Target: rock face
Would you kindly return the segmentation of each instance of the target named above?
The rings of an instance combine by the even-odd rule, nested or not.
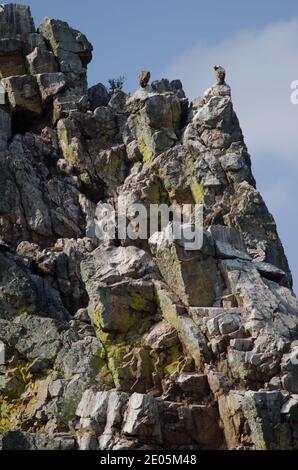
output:
[[[111,96],[101,83],[87,89],[87,66],[92,58],[92,46],[84,35],[64,22],[46,18],[36,31],[28,6],[0,5],[0,75],[7,99],[0,107],[0,341],[5,350],[5,363],[0,365],[0,446],[4,449],[98,449],[115,450],[138,449],[298,449],[298,392],[298,302],[292,290],[291,274],[273,219],[256,187],[251,168],[251,162],[231,99],[231,90],[226,83],[217,83],[191,104],[187,101],[180,81],[159,80],[146,85],[130,97],[118,89]],[[172,221],[146,236],[134,218],[136,202],[148,209],[152,205],[202,204],[204,209],[202,246],[188,251],[185,239],[169,237]],[[103,241],[96,238],[98,226],[111,206],[116,209],[117,222],[115,239]],[[121,235],[121,200],[128,207],[127,218],[130,239]],[[191,213],[185,231],[194,226]],[[142,222],[153,221],[148,210]]]

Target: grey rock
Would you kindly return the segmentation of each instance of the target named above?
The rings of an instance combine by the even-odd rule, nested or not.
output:
[[[173,295],[168,291],[156,283],[157,296],[160,308],[165,318],[176,330],[182,343],[185,347],[189,354],[193,359],[197,367],[200,368],[203,362],[208,362],[210,359],[210,351],[205,337],[192,319],[187,316],[184,308],[180,305],[174,303],[172,299]]]
[[[85,380],[89,381],[95,378],[98,372],[97,365],[103,355],[102,347],[97,338],[91,337],[87,337],[82,340],[75,341],[70,344],[64,344],[57,357],[57,365],[62,369],[65,379],[69,380],[76,376],[84,381]]]
[[[73,183],[63,179],[53,178],[48,178],[49,174],[44,159],[40,160],[40,154],[44,158],[49,149],[41,138],[30,134],[25,136],[16,136],[10,146],[10,156],[0,154],[0,165],[3,170],[1,182],[1,210],[3,223],[0,227],[1,237],[4,233],[4,239],[10,243],[17,244],[24,240],[32,241],[56,239],[60,236],[67,238],[76,238],[84,234],[85,224],[85,219],[79,202],[85,200]],[[65,189],[68,195],[65,199]]]
[[[59,379],[60,380],[55,380],[49,384],[49,393],[52,398],[60,397],[63,394],[65,386],[65,382],[63,380]]]
[[[210,391],[208,383],[207,376],[203,374],[191,373],[181,373],[175,381],[177,384],[186,395],[197,397],[199,399],[204,399],[209,395]]]
[[[174,241],[169,231],[166,228],[164,231],[157,233],[150,238],[149,242],[152,253],[154,254],[160,271],[163,277],[171,289],[176,293],[183,303],[190,306],[208,306],[212,305],[215,299],[215,285],[216,269],[214,257],[211,257],[213,248],[208,238],[204,238],[204,244],[201,250],[185,251],[181,245],[181,241]]]
[[[215,396],[222,394],[228,391],[229,389],[228,381],[227,380],[224,376],[224,375],[217,371],[210,369],[209,368],[207,375],[208,382],[210,389]]]
[[[92,320],[97,326],[101,325],[104,330],[119,332],[127,332],[134,323],[141,320],[142,316],[153,314],[155,310],[155,304],[153,284],[150,278],[154,273],[153,263],[145,252],[134,247],[112,247],[105,249],[99,248],[81,264],[82,277],[86,285],[90,300],[89,307],[89,313]]]
[[[62,434],[53,434],[53,435],[41,433],[39,434],[29,433],[17,431],[12,431],[6,433],[2,435],[1,440],[1,449],[9,451],[14,450],[12,451],[19,450],[25,451],[32,450],[75,450],[76,446],[76,442],[73,436],[61,433]]]
[[[0,376],[0,392],[6,396],[12,399],[17,397],[19,394],[20,389],[22,389],[22,382],[19,381],[16,377],[12,376],[10,377]]]
[[[2,151],[6,150],[8,146],[8,142],[11,136],[11,119],[10,115],[6,110],[1,107],[0,108],[0,151]]]
[[[23,355],[29,359],[54,360],[62,346],[62,340],[60,333],[68,327],[62,324],[62,325],[49,318],[40,318],[29,315],[25,313],[20,316],[15,320],[15,324],[20,327],[22,327],[22,333],[15,345],[15,348]]]
[[[14,75],[24,75],[26,72],[24,57],[23,58],[22,42],[20,39],[14,38],[4,38],[0,40],[0,76],[3,78],[8,77]]]
[[[298,396],[296,395],[292,395],[284,404],[281,409],[281,414],[290,416],[288,417],[295,422],[297,422],[298,418]]]
[[[286,278],[286,273],[282,270],[268,263],[260,262],[255,262],[254,264],[255,266],[262,276],[268,279],[279,283],[280,282],[284,279]]]
[[[28,55],[30,54],[37,48],[41,50],[48,50],[47,44],[43,36],[36,32],[32,32],[34,33],[29,33],[24,36],[26,37],[23,37],[23,55],[27,56]]]
[[[222,259],[232,259],[237,258],[247,260],[251,260],[251,258],[248,254],[245,247],[244,243],[238,231],[234,228],[230,228],[222,226],[211,226],[209,229],[215,241],[217,258]]]
[[[221,163],[222,166],[225,171],[231,171],[236,172],[241,170],[245,164],[245,162],[242,155],[231,153],[227,153],[220,159]]]
[[[36,76],[41,95],[43,101],[47,101],[50,98],[58,94],[62,90],[63,90],[66,84],[64,76],[62,73],[43,73]]]
[[[30,8],[24,5],[8,4],[2,4],[0,11],[0,34],[1,38],[14,38],[12,37],[33,33],[35,33],[35,29],[33,20],[31,14]]]
[[[212,96],[208,102],[198,111],[194,118],[196,122],[211,126],[218,121],[222,121],[222,126],[227,126],[227,127],[231,124],[232,114],[232,110],[231,101],[230,97],[226,96],[223,97],[219,96]]]
[[[282,396],[279,391],[265,392],[254,392],[250,391],[245,393],[242,403],[244,414],[248,421],[252,434],[255,445],[257,450],[274,449],[275,444],[274,431],[278,424],[280,419],[280,414],[282,402]]]
[[[21,110],[37,114],[40,114],[42,111],[42,107],[39,92],[38,86],[35,77],[28,75],[23,75],[21,76],[15,76],[9,77],[2,79],[2,83],[7,93],[8,99],[12,110]]]
[[[180,127],[182,116],[181,105],[179,99],[173,94],[151,94],[143,103],[143,107],[139,108],[139,103],[133,96],[128,102],[128,106],[131,106],[133,110],[128,120],[128,124],[134,137],[138,142],[139,148],[144,160],[149,161],[154,155],[158,155],[174,145],[178,139],[176,132]]]
[[[88,91],[87,66],[92,57],[92,46],[83,34],[61,21],[45,19],[37,33],[28,7],[0,4],[0,73],[7,92],[1,94],[0,121],[0,329],[1,351],[5,350],[5,363],[0,365],[0,387],[3,400],[1,430],[22,429],[30,432],[3,433],[0,443],[4,449],[158,450],[163,449],[297,449],[297,322],[298,302],[293,293],[291,274],[274,221],[256,187],[251,168],[251,161],[232,102],[230,86],[216,83],[189,106],[180,81],[158,80],[129,96],[118,89],[111,97],[100,83]],[[117,195],[128,203],[128,222],[132,222],[134,215],[131,204],[203,204],[204,211],[203,245],[192,251],[188,249],[188,235],[193,234],[194,218],[191,213],[182,225],[182,237],[167,237],[165,226],[150,239],[118,239],[105,243],[97,237],[96,222],[102,220],[108,203],[117,209]]]
[[[288,391],[295,394],[298,393],[298,362],[297,358],[298,352],[298,347],[294,344],[289,353],[283,355],[282,362],[281,361],[282,381],[283,387]]]
[[[127,155],[129,160],[133,162],[137,162],[142,160],[142,156],[141,154],[138,146],[136,140],[131,141],[126,147],[126,149]]]
[[[140,394],[134,393],[130,398],[124,424],[123,431],[125,435],[133,437],[138,436],[141,440],[146,439],[152,440],[158,443],[161,442],[162,437],[160,424],[158,404],[154,398]]]
[[[46,18],[39,27],[40,32],[49,42],[55,54],[57,54],[60,49],[64,51],[73,53],[78,55],[84,64],[86,64],[92,59],[92,45],[88,41],[85,35],[70,27],[66,22]]]
[[[39,358],[34,359],[32,363],[28,366],[28,372],[34,374],[42,372],[49,368],[50,364],[50,361],[47,359],[41,358],[37,357]]]
[[[93,111],[97,108],[101,106],[107,106],[110,100],[110,96],[106,88],[103,84],[99,83],[89,88],[88,93],[89,100],[90,104],[90,109]]]
[[[230,345],[231,347],[240,351],[249,351],[252,349],[253,349],[254,344],[252,339],[250,338],[243,338],[239,339],[233,339],[230,341]]]
[[[233,332],[239,329],[240,323],[239,318],[236,316],[228,314],[221,316],[218,320],[219,329],[221,334],[225,335]]]
[[[176,330],[167,323],[165,322],[160,322],[154,326],[152,330],[146,335],[145,340],[146,344],[148,344],[152,349],[157,350],[161,350],[168,349],[178,343],[178,338]]]
[[[126,93],[121,90],[117,89],[116,89],[111,97],[111,98],[108,104],[113,110],[119,113],[125,113],[126,111],[126,103],[128,96]]]
[[[30,54],[28,54],[26,58],[29,70],[32,75],[43,74],[54,73],[58,72],[58,65],[56,61],[53,53],[44,49],[36,47]]]

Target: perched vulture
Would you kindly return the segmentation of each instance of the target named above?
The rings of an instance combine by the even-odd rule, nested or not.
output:
[[[224,68],[218,65],[217,65],[215,66],[214,67],[215,73],[217,81],[217,83],[221,85],[225,83],[225,80],[226,72]]]
[[[145,88],[148,84],[151,77],[151,73],[148,71],[141,71],[139,75],[139,83],[142,88]]]

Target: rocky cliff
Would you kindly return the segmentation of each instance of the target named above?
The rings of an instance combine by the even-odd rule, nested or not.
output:
[[[129,96],[117,88],[111,96],[101,83],[87,90],[87,66],[92,58],[92,46],[85,36],[62,21],[46,18],[36,31],[29,8],[18,4],[0,5],[0,70],[2,87],[0,111],[0,338],[3,363],[0,367],[0,428],[2,449],[298,449],[298,302],[293,293],[291,275],[275,223],[256,187],[251,170],[251,162],[232,103],[230,88],[224,83],[217,83],[205,92],[203,97],[190,103],[185,96],[180,81],[158,80]],[[187,251],[184,241],[166,237],[167,226],[150,238],[100,241],[95,236],[95,218],[101,216],[107,203],[116,208],[119,196],[128,203],[177,205],[198,203],[204,205],[204,242],[201,250]]]

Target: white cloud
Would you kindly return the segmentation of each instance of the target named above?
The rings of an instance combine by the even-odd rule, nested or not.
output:
[[[298,19],[270,25],[259,31],[248,31],[236,35],[218,44],[212,45],[199,44],[187,52],[164,70],[162,75],[171,79],[180,78],[188,96],[192,98],[202,95],[203,91],[214,82],[213,66],[218,63],[227,69],[227,82],[231,85],[234,107],[238,115],[248,148],[252,156],[253,170],[260,190],[277,221],[296,280],[296,290],[298,291],[297,249],[292,234],[298,230],[298,213],[297,209],[298,191],[298,105],[294,105],[290,102],[292,81],[298,80]]]
[[[227,82],[231,85],[234,105],[242,126],[248,146],[256,152],[266,152],[268,159],[271,151],[289,162],[293,160],[296,166],[298,151],[297,124],[298,120],[298,105],[291,104],[290,100],[291,90],[290,85],[293,80],[298,79],[298,19],[288,22],[280,23],[269,26],[264,30],[241,33],[230,38],[219,44],[209,46],[199,45],[189,51],[164,71],[164,75],[170,78],[181,78],[185,89],[189,97],[199,96],[214,80],[213,67],[216,63],[223,65],[227,71]]]

